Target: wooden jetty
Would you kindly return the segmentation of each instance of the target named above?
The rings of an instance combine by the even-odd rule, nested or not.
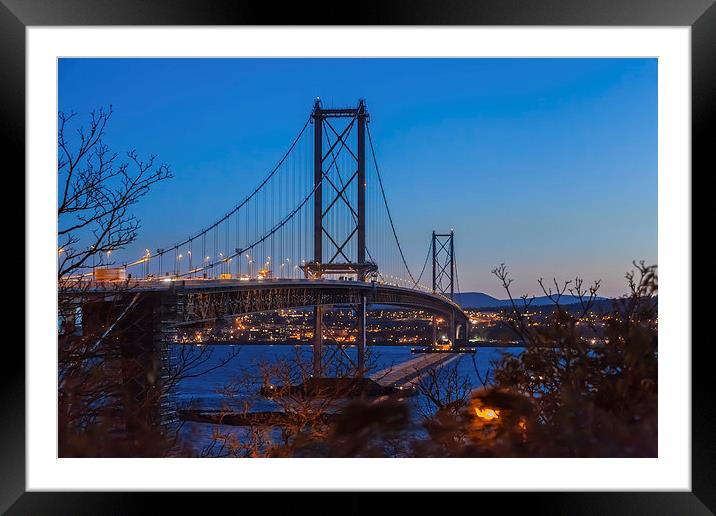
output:
[[[416,358],[379,371],[370,376],[371,379],[383,386],[392,386],[403,387],[415,382],[427,371],[433,368],[443,366],[455,359],[460,355],[457,353],[424,354]]]

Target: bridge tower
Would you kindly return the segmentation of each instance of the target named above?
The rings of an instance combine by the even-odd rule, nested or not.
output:
[[[432,288],[433,292],[447,296],[454,301],[455,272],[454,251],[454,232],[452,229],[450,233],[440,234],[433,231],[432,236]]]
[[[353,276],[361,282],[377,271],[377,266],[366,260],[366,219],[365,198],[366,176],[365,143],[366,124],[369,118],[364,100],[360,100],[356,108],[328,109],[322,107],[320,99],[316,99],[312,116],[314,131],[314,226],[313,231],[314,247],[313,260],[302,267],[307,278],[320,278],[326,275]],[[328,222],[337,211],[348,212],[350,222],[339,228]],[[350,157],[348,168],[341,171],[339,167],[340,157]],[[339,126],[337,120],[343,121],[343,127]]]
[[[323,107],[320,99],[316,99],[311,117],[314,129],[314,197],[313,260],[301,266],[307,278],[319,279],[327,275],[348,278],[363,282],[377,273],[377,265],[366,260],[366,214],[365,203],[366,171],[365,148],[366,124],[369,118],[364,99],[359,100],[357,107],[336,109]],[[365,363],[366,325],[366,301],[364,296],[354,308],[357,315],[358,376],[363,374]],[[314,376],[321,376],[323,307],[315,306],[314,311]],[[343,224],[335,224],[336,214],[340,210],[343,214]]]
[[[448,233],[440,233],[432,232],[432,289],[433,293],[443,295],[455,302],[455,276],[456,270],[454,252],[454,231],[452,230]],[[455,323],[455,315],[451,312],[449,316],[448,326],[449,332],[449,338],[451,342],[455,343],[457,339]],[[437,344],[437,323],[433,315],[433,344]]]

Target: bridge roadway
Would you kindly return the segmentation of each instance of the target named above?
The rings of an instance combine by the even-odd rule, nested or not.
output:
[[[231,279],[177,279],[168,277],[160,280],[130,280],[126,282],[88,282],[76,291],[84,296],[94,294],[100,296],[111,295],[121,289],[131,293],[142,292],[158,294],[163,298],[170,298],[177,307],[175,325],[179,326],[210,321],[224,317],[284,309],[314,306],[373,304],[380,304],[419,308],[443,314],[452,319],[455,330],[456,341],[465,339],[468,318],[459,305],[444,296],[420,290],[377,282],[323,279],[288,279],[278,278],[245,280]]]

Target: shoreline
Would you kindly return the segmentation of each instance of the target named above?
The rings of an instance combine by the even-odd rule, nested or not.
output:
[[[172,344],[176,345],[195,346],[201,347],[206,346],[313,346],[310,342],[297,341],[295,342],[273,342],[269,341],[253,342],[221,341],[210,341],[199,343],[187,343],[176,342]],[[462,347],[469,348],[505,348],[524,347],[523,343],[511,342],[504,343],[496,341],[484,341],[486,342],[469,343]],[[382,344],[367,344],[367,347],[430,347],[429,343],[391,344]],[[323,345],[332,346],[338,345],[337,343],[333,343],[326,341]],[[345,347],[355,347],[355,344],[340,344]]]

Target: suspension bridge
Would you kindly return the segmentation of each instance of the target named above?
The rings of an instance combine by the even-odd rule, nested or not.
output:
[[[452,347],[466,343],[468,318],[453,298],[459,286],[452,233],[433,233],[420,274],[414,275],[407,263],[391,213],[369,126],[369,114],[364,100],[349,108],[326,108],[317,98],[310,114],[281,159],[246,197],[214,222],[174,244],[153,249],[147,246],[142,256],[116,267],[108,255],[100,258],[80,288],[83,296],[83,325],[99,324],[98,313],[116,311],[116,328],[123,327],[134,339],[125,351],[145,367],[156,368],[158,343],[166,343],[182,326],[197,325],[230,316],[290,308],[314,307],[313,339],[314,375],[322,376],[323,314],[328,307],[339,305],[353,307],[357,329],[357,376],[362,376],[365,368],[366,310],[371,303],[421,308],[444,317],[447,323],[447,340]],[[428,262],[432,261],[432,285],[422,284]],[[112,272],[121,271],[121,282],[112,281]],[[127,316],[131,311],[143,314],[141,318]],[[117,294],[118,282],[126,289]]]

